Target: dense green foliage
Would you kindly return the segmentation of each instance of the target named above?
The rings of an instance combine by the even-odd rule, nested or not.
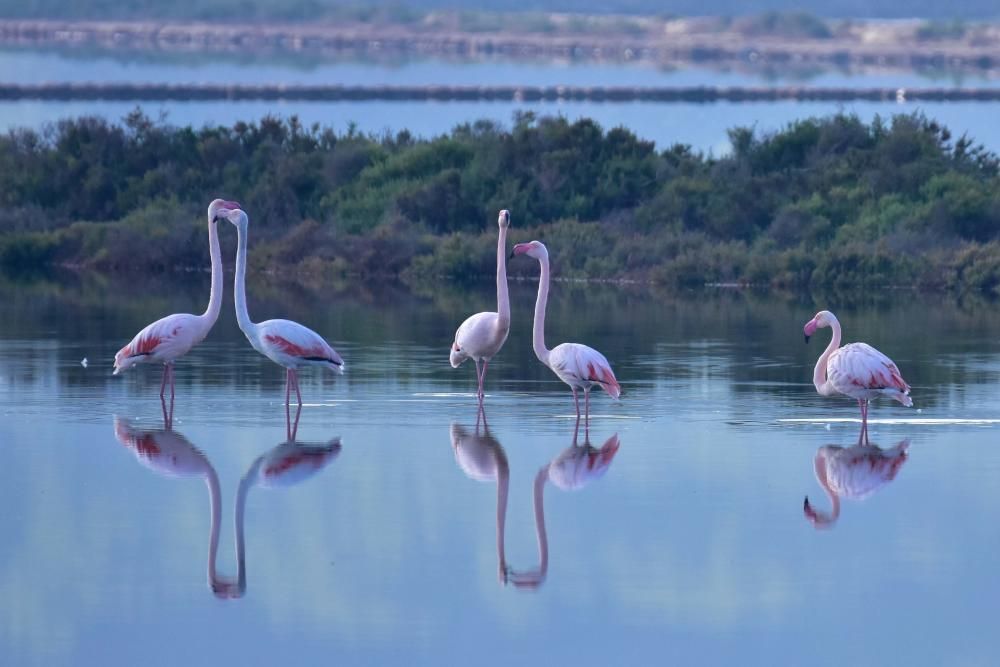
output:
[[[421,141],[404,132],[381,138],[301,126],[295,119],[196,129],[159,125],[137,111],[119,125],[90,117],[64,121],[42,133],[20,130],[0,138],[0,266],[25,271],[50,263],[112,269],[164,270],[208,265],[202,212],[214,196],[239,199],[251,217],[251,258],[255,269],[296,271],[320,276],[381,275],[469,280],[494,273],[497,209],[512,209],[512,240],[543,239],[549,246],[558,276],[647,280],[673,285],[731,282],[793,286],[862,284],[1000,289],[1000,165],[996,156],[917,114],[866,123],[847,115],[800,121],[773,135],[760,136],[747,127],[731,130],[732,153],[722,157],[703,156],[680,144],[661,151],[621,127],[605,131],[592,121],[522,115],[507,129],[487,121],[458,126],[448,135]],[[511,267],[515,273],[532,274],[538,269],[526,262]]]

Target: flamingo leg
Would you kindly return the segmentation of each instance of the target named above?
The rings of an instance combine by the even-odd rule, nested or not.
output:
[[[161,405],[163,416],[165,429],[172,430],[172,419],[174,402],[171,398],[169,410],[168,409],[165,400],[161,394]]]
[[[577,446],[578,434],[580,422],[579,416],[578,414],[575,423],[574,432],[573,437],[572,446]]]
[[[297,373],[297,370],[293,369],[291,372],[291,376],[293,380],[299,407],[301,408],[302,402],[301,394],[299,384]]]
[[[864,399],[863,406],[863,426],[864,430],[865,444],[870,444],[870,441],[868,431],[868,425],[867,421],[868,417],[869,401]]]
[[[291,369],[286,368],[286,394],[285,405],[288,406],[290,401],[290,389],[292,380],[291,379]]]
[[[164,397],[164,393],[166,385],[167,377],[169,370],[169,364],[164,364],[164,371],[163,376],[161,382],[160,393],[161,401]]]
[[[576,411],[576,416],[579,421],[580,415],[579,404],[578,400],[578,396],[576,387],[572,387],[573,394]]]
[[[482,402],[484,398],[484,382],[489,360],[484,360],[481,374],[479,376],[479,383],[478,394],[480,402]]]
[[[171,402],[173,402],[175,395],[175,370],[172,362],[167,365],[169,369],[170,379],[170,390]]]
[[[480,359],[476,358],[475,360],[475,364],[477,381],[478,385],[477,396],[481,401],[482,397],[482,383],[481,364]]]

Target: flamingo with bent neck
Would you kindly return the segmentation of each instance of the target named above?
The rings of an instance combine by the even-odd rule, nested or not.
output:
[[[207,573],[210,590],[219,598],[239,598],[245,594],[247,584],[244,523],[246,499],[250,489],[254,486],[270,488],[295,485],[312,476],[336,458],[341,449],[339,436],[323,444],[302,443],[295,439],[301,407],[296,413],[294,423],[286,422],[286,432],[288,439],[257,458],[242,477],[236,495],[234,519],[237,578],[221,577],[216,567],[221,521],[221,495],[218,475],[206,455],[193,445],[182,435],[171,428],[172,415],[163,404],[164,429],[141,430],[134,427],[125,419],[115,416],[114,425],[116,438],[133,451],[138,461],[146,467],[161,475],[169,477],[204,477],[209,492],[210,512],[210,530]]]
[[[138,429],[126,419],[114,416],[114,432],[119,442],[131,449],[140,463],[161,476],[180,478],[200,477],[205,480],[209,492],[210,514],[210,527],[207,574],[209,587],[216,596],[222,598],[237,598],[242,596],[246,588],[245,564],[243,542],[242,519],[238,515],[236,525],[236,538],[237,578],[219,577],[216,567],[221,515],[221,495],[218,475],[205,454],[192,444],[181,434],[172,429],[172,415],[163,403],[164,428],[160,429]]]
[[[248,218],[245,212],[237,208],[227,214],[227,218],[238,230],[238,243],[234,289],[237,323],[255,350],[286,369],[286,406],[290,401],[290,390],[294,388],[299,406],[302,402],[298,379],[298,368],[313,366],[325,368],[339,374],[344,373],[344,362],[340,355],[316,332],[296,322],[282,319],[273,319],[258,323],[251,322],[247,309],[245,281],[247,249]]]
[[[577,444],[578,427],[574,432],[573,444],[537,472],[533,487],[533,499],[539,559],[539,565],[535,570],[515,571],[507,565],[503,548],[504,524],[498,524],[498,554],[505,583],[509,583],[518,588],[537,589],[543,584],[547,576],[549,557],[544,512],[544,484],[551,480],[556,487],[564,491],[578,490],[603,476],[606,472],[621,444],[617,434],[610,437],[599,449],[592,447],[588,440],[581,446]]]
[[[870,496],[887,483],[893,480],[908,457],[909,441],[904,440],[886,451],[873,444],[859,444],[846,448],[835,445],[825,445],[819,448],[814,459],[814,470],[817,480],[826,492],[831,502],[831,512],[827,513],[816,510],[806,497],[803,503],[804,516],[818,529],[832,527],[840,515],[840,499],[862,500]]]
[[[870,400],[879,396],[888,396],[908,407],[912,406],[912,400],[909,396],[910,387],[903,379],[895,363],[880,351],[863,342],[851,343],[840,347],[841,337],[841,325],[832,312],[826,310],[818,312],[803,328],[806,344],[818,328],[829,327],[833,330],[831,341],[819,358],[815,367],[813,381],[818,393],[823,396],[831,396],[838,393],[857,400],[861,412],[862,426],[859,442],[868,442],[868,408]]]
[[[504,544],[504,530],[509,484],[509,465],[505,450],[497,439],[491,435],[482,404],[480,404],[475,429],[471,431],[460,424],[452,423],[450,429],[451,441],[456,462],[468,478],[481,482],[495,482],[497,486],[496,514],[498,563],[498,575],[501,582],[505,580],[505,571],[503,562]]]
[[[475,361],[478,384],[477,398],[481,403],[484,398],[484,380],[489,362],[499,351],[507,339],[510,328],[510,310],[506,269],[506,238],[510,220],[509,210],[499,211],[498,221],[499,229],[497,252],[497,312],[480,312],[469,317],[457,329],[450,353],[450,364],[455,369],[467,359],[471,358]]]
[[[209,205],[207,214],[211,265],[211,289],[208,307],[202,315],[179,313],[166,316],[146,326],[125,346],[115,354],[113,375],[117,375],[134,365],[141,363],[155,362],[164,364],[164,371],[159,397],[163,398],[168,379],[172,399],[175,393],[174,362],[189,351],[205,338],[217,320],[221,308],[222,294],[222,264],[217,225],[218,220],[226,216],[231,210],[240,208],[238,203],[215,198]]]
[[[548,251],[544,244],[536,240],[515,245],[511,253],[511,257],[523,254],[538,260],[540,265],[539,285],[534,314],[533,335],[533,348],[538,359],[552,370],[560,379],[572,388],[578,421],[580,414],[577,390],[582,389],[585,396],[585,422],[589,425],[589,390],[598,385],[616,400],[620,397],[621,389],[607,359],[598,351],[585,345],[576,343],[563,343],[550,350],[546,347],[544,333],[546,308],[550,282],[550,269]]]

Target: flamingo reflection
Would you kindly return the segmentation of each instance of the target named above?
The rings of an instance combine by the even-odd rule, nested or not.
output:
[[[503,562],[504,540],[504,529],[509,483],[509,466],[505,451],[497,439],[490,434],[483,405],[479,403],[476,425],[473,431],[453,422],[450,429],[451,440],[456,462],[469,478],[481,482],[497,482],[496,522],[499,577],[502,583],[505,576]]]
[[[814,461],[816,479],[826,492],[831,501],[831,511],[827,513],[815,509],[806,496],[803,505],[804,516],[818,529],[832,527],[840,515],[840,499],[862,500],[870,496],[887,483],[893,480],[907,458],[908,440],[904,440],[885,451],[878,446],[869,444],[863,445],[859,444],[845,448],[837,445],[824,445],[818,449]]]
[[[496,537],[499,577],[502,584],[511,584],[518,588],[538,589],[544,582],[547,575],[549,557],[544,512],[544,487],[549,480],[558,488],[565,491],[578,490],[605,474],[620,446],[618,435],[613,435],[599,448],[593,448],[586,437],[582,445],[578,444],[579,420],[577,421],[572,444],[539,470],[533,483],[533,499],[539,560],[538,568],[532,570],[516,571],[507,565],[505,553],[505,522],[509,484],[509,467],[505,451],[497,440],[490,434],[484,411],[480,408],[474,432],[458,424],[451,425],[451,437],[456,461],[468,477],[480,481],[497,483]]]
[[[273,487],[294,485],[310,477],[336,457],[341,448],[339,436],[324,444],[300,443],[295,439],[301,408],[296,412],[294,423],[286,420],[286,440],[256,459],[241,480],[237,491],[234,519],[235,528],[237,573],[236,578],[219,575],[216,565],[221,521],[221,495],[218,474],[205,454],[172,428],[172,404],[170,411],[162,401],[164,426],[159,429],[138,429],[125,418],[114,417],[115,436],[120,442],[131,449],[140,463],[158,474],[169,477],[202,477],[208,486],[210,511],[210,529],[207,574],[209,587],[218,598],[241,598],[246,592],[246,569],[244,523],[246,498],[252,486]]]

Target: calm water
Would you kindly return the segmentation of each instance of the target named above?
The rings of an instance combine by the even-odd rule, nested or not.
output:
[[[296,445],[287,445],[282,370],[253,352],[235,325],[230,298],[209,339],[179,363],[172,431],[165,429],[158,393],[160,369],[140,366],[121,377],[110,376],[112,353],[146,323],[166,313],[204,309],[208,275],[131,281],[72,276],[58,282],[0,283],[0,444],[5,461],[0,491],[5,527],[0,543],[0,643],[6,663],[24,665],[104,664],[381,664],[405,661],[421,664],[709,663],[794,664],[992,664],[996,650],[994,615],[1000,584],[994,556],[1000,543],[996,387],[1000,379],[1000,317],[994,303],[900,292],[819,297],[816,301],[837,311],[849,340],[866,339],[892,356],[913,386],[914,410],[885,400],[873,405],[872,441],[885,450],[908,441],[905,461],[868,460],[868,469],[896,468],[894,481],[876,480],[843,463],[828,463],[829,478],[869,481],[864,500],[843,492],[839,517],[827,530],[816,530],[803,514],[803,496],[825,514],[832,506],[813,469],[820,447],[855,443],[857,409],[846,399],[821,399],[811,385],[812,366],[828,337],[803,345],[801,327],[818,308],[812,299],[743,291],[672,294],[652,290],[556,283],[550,304],[549,340],[590,342],[611,360],[625,392],[620,403],[595,395],[589,437],[593,450],[574,449],[571,394],[530,353],[532,283],[513,283],[513,331],[487,377],[487,429],[476,429],[473,369],[449,367],[446,354],[456,325],[468,314],[492,306],[491,286],[466,293],[438,283],[415,295],[400,288],[353,285],[312,288],[250,280],[251,315],[293,317],[323,332],[348,361],[346,376],[305,373]],[[498,554],[498,515],[507,490],[503,554]],[[212,527],[218,528],[218,572],[210,576]],[[589,464],[604,476],[571,475]],[[236,543],[243,536],[241,588]],[[501,561],[514,571],[504,586]]]
[[[442,85],[709,86],[753,86],[798,85],[858,87],[996,87],[1000,78],[882,72],[857,74],[829,71],[790,73],[696,69],[665,70],[647,63],[564,63],[517,61],[487,61],[467,62],[431,59],[394,62],[246,59],[225,55],[184,57],[76,54],[23,50],[0,50],[0,79],[20,83],[101,81],[177,83],[403,85],[436,84]],[[268,114],[286,117],[295,115],[308,124],[317,123],[343,131],[353,122],[363,133],[406,130],[425,138],[448,132],[456,125],[485,117],[508,125],[516,111],[594,118],[607,128],[624,126],[664,148],[679,142],[719,154],[729,150],[727,130],[735,126],[755,126],[762,132],[775,131],[802,117],[827,115],[841,111],[856,113],[867,122],[875,116],[922,111],[946,124],[956,137],[964,133],[1000,152],[1000,127],[995,121],[996,103],[821,103],[615,104],[592,102],[530,103],[509,101],[487,102],[217,102],[149,104],[144,109],[154,117],[164,113],[168,122],[179,125],[227,124],[260,119]],[[0,102],[0,130],[21,127],[40,128],[59,119],[88,114],[119,121],[137,106],[130,102],[21,102]]]

